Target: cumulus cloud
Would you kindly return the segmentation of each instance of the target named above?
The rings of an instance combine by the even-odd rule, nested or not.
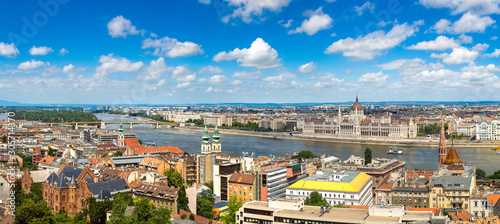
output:
[[[247,79],[257,79],[261,77],[263,75],[262,72],[258,71],[246,72],[248,71],[243,71],[239,72],[235,72],[232,77],[236,78]]]
[[[475,0],[420,0],[419,3],[428,8],[447,8],[452,10],[452,14],[458,14],[466,12],[472,12],[476,14],[480,14],[484,15],[491,14],[496,14],[500,13],[500,9],[499,7],[500,1],[496,0],[479,0],[481,1]]]
[[[310,17],[309,18],[303,21],[301,25],[295,29],[288,32],[288,34],[301,33],[305,32],[306,33],[310,36],[316,34],[318,31],[331,28],[332,26],[331,24],[333,20],[329,15],[323,13],[322,8],[323,7],[319,7],[316,11],[308,10],[304,11],[304,16]]]
[[[431,54],[431,57],[436,58],[440,58],[444,61],[443,62],[450,65],[454,65],[464,63],[468,63],[472,62],[479,56],[479,52],[473,50],[471,51],[464,47],[459,47],[461,48],[454,48],[452,52],[448,54],[449,53],[435,54],[436,53]]]
[[[209,66],[206,66],[200,69],[201,70],[197,73],[199,74],[216,73],[223,73],[223,69],[217,66],[207,65]]]
[[[368,73],[364,74],[359,78],[359,82],[368,82],[378,84],[385,84],[386,82],[389,77],[389,75],[385,75],[381,70],[380,72],[374,73]]]
[[[146,68],[139,74],[137,78],[141,80],[159,80],[163,77],[161,75],[174,70],[174,68],[172,67],[168,67],[165,63],[165,61],[163,57],[161,57],[156,60],[152,60],[147,68]]]
[[[235,80],[230,83],[233,85],[239,85],[243,83],[243,81],[241,80]]]
[[[0,42],[0,56],[2,56],[10,58],[14,57],[18,55],[19,55],[19,51],[12,42],[12,44],[7,44],[3,42]]]
[[[284,72],[277,76],[269,76],[264,78],[263,81],[270,82],[279,82],[284,81],[291,78],[296,78],[296,75],[292,73]]]
[[[293,19],[288,20],[285,24],[284,21],[285,20],[281,20],[277,23],[279,24],[286,28],[289,28],[290,27],[292,22],[293,22]]]
[[[69,73],[73,71],[74,68],[75,70],[75,66],[71,64],[64,66],[62,70],[64,73]]]
[[[375,10],[375,5],[371,3],[369,1],[365,2],[362,6],[354,6],[354,10],[357,12],[358,16],[362,15],[363,14],[365,10],[369,10],[369,11],[373,12],[374,8]]]
[[[449,38],[445,36],[438,36],[435,40],[427,41],[420,42],[415,45],[410,45],[412,46],[407,47],[407,49],[414,50],[443,50],[460,47],[459,41],[454,39],[455,38]]]
[[[310,62],[300,66],[298,70],[300,72],[304,74],[309,74],[313,72],[313,71],[317,69],[317,65],[313,62]]]
[[[137,28],[136,27],[132,25],[131,21],[126,19],[122,16],[121,15],[112,19],[107,25],[109,35],[114,38],[122,37],[125,38],[129,35],[135,35],[139,34],[144,31],[137,30]]]
[[[120,58],[122,57],[114,56],[113,54],[109,54],[107,55],[101,55],[99,61],[102,64],[96,68],[96,74],[94,74],[95,79],[96,78],[102,78],[106,77],[106,75],[110,73],[123,72],[131,72],[138,71],[141,67],[145,66],[143,62],[134,62],[134,63],[125,58]]]
[[[180,83],[175,87],[180,88],[186,88],[192,85],[191,84],[190,82],[182,82],[184,83]]]
[[[67,49],[63,48],[62,47],[59,51],[59,55],[63,56],[69,53],[69,51]]]
[[[46,55],[53,51],[54,50],[50,47],[44,47],[46,46],[41,47],[37,47],[33,46],[29,51],[29,54],[33,56]]]
[[[498,58],[500,55],[500,49],[495,49],[495,51],[491,53],[486,54],[483,56],[488,57],[493,57]]]
[[[437,63],[433,63],[425,64],[427,63],[423,60],[419,58],[415,58],[413,59],[400,59],[392,61],[388,63],[377,65],[379,67],[383,69],[384,70],[399,70],[400,74],[403,75],[415,74],[416,73],[425,70],[436,70],[444,68],[443,64]]]
[[[226,0],[227,4],[234,9],[231,14],[224,16],[222,19],[223,22],[228,23],[231,19],[240,18],[243,22],[248,23],[254,21],[254,18],[258,18],[262,17],[265,11],[274,12],[280,12],[282,8],[286,7],[292,0]]]
[[[325,51],[326,54],[330,54],[342,52],[344,57],[351,57],[358,60],[373,60],[377,56],[382,55],[386,50],[391,49],[398,45],[414,34],[418,30],[417,25],[423,23],[419,21],[412,25],[405,23],[401,25],[395,25],[391,30],[386,33],[383,31],[377,31],[370,33],[365,36],[360,36],[355,39],[351,38],[342,39],[330,45]]]
[[[215,75],[209,78],[203,78],[198,80],[201,82],[209,83],[213,84],[216,84],[223,83],[227,81],[227,78],[223,75]]]
[[[47,65],[49,65],[49,63],[47,63],[40,61],[30,60],[32,61],[28,61],[20,63],[17,68],[23,70],[29,70],[34,69]]]
[[[326,88],[340,85],[341,84],[344,82],[344,79],[338,79],[334,77],[327,79],[320,79],[322,80],[314,83],[313,86],[319,88]]]
[[[431,29],[434,30],[438,33],[450,33],[454,34],[469,33],[483,33],[487,27],[491,26],[494,22],[497,22],[487,15],[482,17],[478,15],[467,12],[458,20],[452,23],[448,20],[444,19],[439,20]]]
[[[154,39],[148,38],[142,41],[142,49],[155,48],[153,55],[158,56],[164,56],[172,58],[179,57],[192,56],[204,53],[201,45],[191,42],[185,41],[187,42],[181,42],[174,38],[164,37],[160,39]]]
[[[213,61],[219,62],[225,60],[232,60],[236,59],[240,66],[247,67],[255,67],[258,69],[268,69],[277,67],[281,66],[281,59],[279,59],[277,51],[273,48],[261,38],[258,38],[252,43],[250,48],[245,48],[241,49],[237,48],[231,51],[227,52],[220,52],[213,57]]]
[[[478,44],[473,47],[472,46],[472,50],[480,52],[487,50],[489,47],[489,45],[485,43],[481,44]]]
[[[205,90],[206,93],[210,93],[213,92],[217,93],[218,92],[222,92],[222,90],[221,89],[217,89],[212,87],[208,87],[207,90]]]
[[[173,77],[176,81],[183,82],[188,82],[196,80],[196,73],[191,71],[187,66],[178,66],[173,70],[172,75],[172,79]]]
[[[211,2],[211,0],[198,0],[199,3],[206,4],[210,4]]]

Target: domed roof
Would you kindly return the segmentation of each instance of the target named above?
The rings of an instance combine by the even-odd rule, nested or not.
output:
[[[358,102],[358,98],[356,95],[356,102],[352,105],[351,110],[352,111],[357,111],[355,110],[359,111],[362,111],[363,109],[362,105]]]

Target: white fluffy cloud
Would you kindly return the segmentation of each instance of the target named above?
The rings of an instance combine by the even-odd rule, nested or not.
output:
[[[216,84],[223,83],[227,81],[227,78],[223,75],[215,75],[209,78],[203,78],[198,80],[201,82],[209,83],[213,84]]]
[[[230,83],[233,85],[239,85],[243,83],[243,81],[241,80],[235,80]]]
[[[444,68],[444,65],[437,63],[436,64],[432,63],[426,64],[425,61],[419,58],[415,58],[413,59],[400,59],[392,61],[391,62],[379,65],[377,66],[385,70],[399,70],[400,75],[408,75],[417,73],[424,70],[436,70]]]
[[[186,88],[192,85],[191,84],[190,82],[182,82],[184,83],[180,83],[175,87],[180,88]]]
[[[448,54],[449,53],[435,54],[436,53],[431,54],[431,57],[436,58],[440,58],[444,61],[443,62],[450,65],[454,65],[464,63],[468,63],[472,62],[479,56],[479,52],[473,50],[471,51],[464,47],[459,47],[461,48],[454,48],[452,52]]]
[[[281,59],[279,59],[277,51],[273,48],[261,38],[258,38],[252,43],[250,48],[245,48],[241,49],[237,48],[231,51],[227,52],[220,52],[213,57],[213,60],[219,62],[225,60],[232,60],[236,59],[240,66],[247,67],[255,67],[258,69],[268,69],[277,67],[281,66]]]
[[[69,73],[73,71],[74,68],[75,70],[75,66],[71,64],[64,66],[62,70],[64,73]]]
[[[264,81],[269,82],[279,82],[284,81],[291,78],[296,78],[296,75],[292,73],[284,72],[277,76],[272,76],[266,77],[262,80]]]
[[[217,93],[218,92],[222,92],[222,90],[221,89],[217,89],[212,87],[208,87],[207,90],[205,90],[206,93],[210,93],[213,92]]]
[[[473,47],[472,46],[472,50],[480,52],[487,50],[489,47],[489,45],[485,43],[481,44],[478,44]]]
[[[317,69],[317,65],[313,62],[310,62],[300,66],[298,70],[300,72],[304,74],[309,74],[313,72],[313,71]]]
[[[209,66],[206,66],[200,69],[201,70],[197,73],[199,74],[216,73],[223,73],[223,69],[217,66],[207,65]]]
[[[152,48],[156,49],[155,50],[152,55],[160,56],[164,56],[172,58],[188,56],[192,56],[204,53],[201,45],[191,42],[187,41],[185,42],[181,42],[174,38],[164,37],[160,39],[154,39],[148,38],[142,41],[142,49]]]
[[[500,55],[500,49],[495,49],[495,51],[491,53],[486,54],[483,56],[488,57],[493,57],[498,58]]]
[[[226,23],[230,21],[230,19],[239,18],[245,23],[249,23],[253,21],[255,17],[261,17],[265,11],[276,12],[280,12],[282,8],[286,7],[292,0],[225,0],[229,6],[234,7],[234,9],[231,14],[223,17],[222,21]]]
[[[415,45],[410,45],[412,46],[407,47],[407,49],[416,50],[443,50],[460,47],[459,41],[454,39],[455,38],[449,38],[445,36],[438,36],[435,40],[427,41],[420,42]]]
[[[499,9],[500,0],[420,0],[420,4],[421,4],[428,8],[447,8],[452,10],[452,14],[458,14],[471,11],[476,14],[481,14],[485,15],[488,14],[496,14],[500,13],[500,7]]]
[[[333,20],[329,15],[323,13],[322,8],[323,7],[319,7],[318,9],[314,11],[310,10],[306,10],[303,15],[309,17],[309,18],[304,20],[300,26],[295,29],[288,32],[288,34],[301,33],[305,32],[306,33],[310,36],[316,34],[318,31],[331,28],[332,26],[331,24]]]
[[[187,66],[178,66],[173,70],[172,75],[172,79],[173,77],[176,81],[183,82],[188,82],[196,80],[196,73],[191,71]]]
[[[293,19],[288,20],[285,24],[284,21],[285,20],[281,20],[277,23],[279,24],[286,28],[289,28],[290,27],[292,22],[293,22]]]
[[[96,73],[100,73],[104,72],[110,74],[108,73],[125,72],[131,72],[138,71],[141,67],[145,66],[143,62],[137,62],[133,63],[127,59],[116,56],[115,57],[112,53],[107,55],[101,55],[99,61],[102,64],[96,68]]]
[[[12,42],[12,44],[7,44],[3,42],[0,42],[0,56],[9,57],[9,58],[14,57],[18,55],[19,55],[19,51]]]
[[[37,47],[33,46],[29,51],[29,54],[33,56],[42,55],[46,55],[54,51],[53,50],[51,47],[44,47],[46,46],[41,47]]]
[[[384,75],[382,71],[375,73],[368,73],[364,74],[359,78],[359,82],[368,82],[377,84],[381,84],[386,83],[386,82],[389,77],[389,75]]]
[[[461,18],[453,23],[448,20],[444,19],[439,20],[432,28],[434,30],[438,33],[451,33],[455,34],[466,33],[483,33],[486,28],[497,22],[487,15],[482,17],[478,15],[474,14],[470,12],[466,12],[468,13],[463,14]]]
[[[161,57],[156,60],[152,60],[147,68],[146,68],[139,74],[137,78],[141,80],[159,80],[163,77],[161,75],[174,70],[174,68],[173,67],[169,67],[166,65],[163,57]]]
[[[342,52],[343,56],[350,57],[360,60],[372,60],[376,56],[382,55],[386,50],[391,49],[398,45],[414,34],[418,30],[417,26],[423,23],[420,21],[412,25],[405,23],[401,25],[395,25],[390,31],[386,33],[383,31],[377,31],[370,33],[365,36],[360,36],[355,39],[351,38],[342,39],[330,45],[325,51],[325,53],[330,54]]]
[[[375,9],[375,5],[371,3],[368,1],[366,2],[361,6],[354,6],[354,10],[356,11],[358,15],[362,15],[366,9],[367,10],[374,12],[372,11]]]
[[[258,71],[246,72],[248,71],[243,71],[239,72],[235,72],[232,77],[236,78],[247,79],[257,79],[261,77],[263,75],[262,72]]]
[[[29,70],[38,68],[45,65],[49,65],[50,64],[40,61],[30,60],[32,61],[28,61],[20,63],[17,68],[23,70]]]
[[[65,48],[61,48],[59,51],[59,55],[63,56],[67,54],[68,53],[70,52],[66,49]]]
[[[126,19],[122,16],[121,15],[112,19],[107,25],[109,35],[114,38],[122,37],[124,38],[128,36],[129,35],[136,35],[142,32],[136,29],[136,27],[132,25],[131,21]]]

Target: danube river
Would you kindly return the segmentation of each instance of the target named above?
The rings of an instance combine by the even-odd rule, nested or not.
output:
[[[222,152],[241,155],[244,152],[254,153],[255,156],[265,155],[264,156],[274,155],[278,156],[303,150],[309,150],[316,154],[324,154],[336,156],[342,160],[348,159],[350,155],[364,156],[364,151],[366,147],[370,147],[374,158],[396,158],[405,161],[407,169],[433,170],[437,169],[437,157],[438,159],[437,147],[411,147],[405,150],[404,155],[390,155],[386,153],[388,149],[388,146],[343,143],[335,143],[311,141],[291,140],[276,140],[268,138],[248,136],[244,136],[224,134],[224,130],[221,130]],[[145,125],[135,125],[131,131],[125,122],[123,126],[125,132],[133,132],[144,142],[154,142],[158,145],[167,145],[176,146],[185,151],[191,153],[199,153],[201,150],[201,140],[202,132],[197,131],[181,130],[166,128],[155,129],[151,126]],[[500,155],[488,148],[457,148],[458,153],[465,163],[475,165],[490,174],[500,169]],[[100,119],[104,121],[131,121],[134,119],[125,117],[106,115],[95,115]],[[107,125],[106,129],[117,129],[119,125]],[[213,130],[209,130],[209,134],[213,135]]]

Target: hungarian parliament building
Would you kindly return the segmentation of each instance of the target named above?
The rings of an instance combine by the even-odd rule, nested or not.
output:
[[[393,139],[410,138],[415,138],[417,135],[417,126],[413,119],[393,121],[389,115],[374,115],[369,117],[365,116],[363,108],[356,96],[356,102],[352,105],[351,110],[347,118],[341,114],[340,107],[337,115],[326,116],[323,120],[316,120],[304,121],[303,134],[320,135],[326,135],[343,137],[384,137]]]

